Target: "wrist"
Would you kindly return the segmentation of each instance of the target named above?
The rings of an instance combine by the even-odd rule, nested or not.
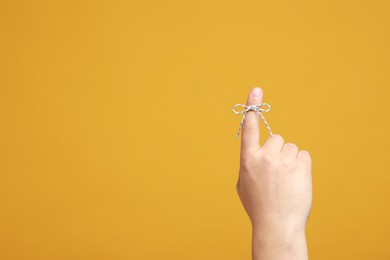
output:
[[[278,259],[301,260],[308,259],[308,255],[306,242],[305,229],[301,229],[277,228],[263,227],[253,226],[252,233],[252,248],[253,260],[267,260]]]

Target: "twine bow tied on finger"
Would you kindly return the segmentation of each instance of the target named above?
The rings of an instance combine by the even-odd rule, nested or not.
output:
[[[271,108],[269,104],[265,103],[259,103],[261,104],[251,105],[249,106],[241,104],[236,104],[232,109],[235,114],[240,115],[238,114],[243,114],[242,119],[239,126],[238,131],[235,137],[235,139],[237,139],[241,131],[247,112],[252,110],[259,114],[262,119],[264,122],[269,132],[271,137],[272,137],[272,132],[270,127],[266,120],[262,114],[262,112],[268,112],[270,109]],[[238,111],[235,109],[239,107],[244,108],[244,109]]]

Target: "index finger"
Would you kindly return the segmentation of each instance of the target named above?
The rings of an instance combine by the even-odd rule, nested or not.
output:
[[[259,125],[260,115],[255,111],[251,110],[246,113],[244,122],[242,126],[241,146],[241,150],[245,152],[246,151],[255,151],[260,149],[260,129]],[[254,105],[262,103],[263,96],[263,92],[260,87],[253,88],[248,96],[246,104],[247,106]]]

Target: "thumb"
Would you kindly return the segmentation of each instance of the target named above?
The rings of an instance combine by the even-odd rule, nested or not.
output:
[[[241,145],[241,150],[245,152],[246,151],[254,151],[260,149],[260,130],[259,123],[260,117],[256,111],[251,110],[247,112],[242,128]],[[251,91],[248,97],[246,104],[248,106],[257,104],[262,103],[263,97],[263,93],[262,89],[258,87],[254,87]]]

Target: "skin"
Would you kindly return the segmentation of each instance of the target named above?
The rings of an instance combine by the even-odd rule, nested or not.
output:
[[[305,231],[312,204],[312,194],[311,157],[308,151],[304,150],[299,151],[297,145],[290,143],[285,143],[281,135],[274,134],[265,141],[264,145],[260,146],[260,131],[259,124],[260,116],[254,111],[248,111],[242,129],[239,176],[236,187],[238,194],[246,212],[251,220],[252,228],[252,260],[259,260],[303,260],[308,259]],[[263,91],[259,88],[253,88],[248,97],[246,105],[262,103],[263,97]]]

